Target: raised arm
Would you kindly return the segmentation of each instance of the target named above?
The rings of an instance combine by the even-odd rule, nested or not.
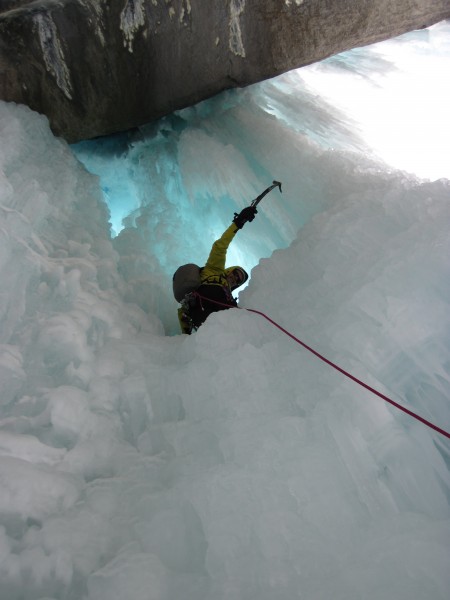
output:
[[[230,244],[238,230],[237,224],[232,223],[222,235],[219,239],[214,242],[209,256],[205,266],[202,271],[202,279],[210,276],[219,274],[223,272],[225,268],[227,250]]]

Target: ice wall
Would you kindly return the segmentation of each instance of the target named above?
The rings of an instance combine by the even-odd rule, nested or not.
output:
[[[263,311],[321,353],[403,405],[448,430],[450,425],[449,180],[427,181],[388,165],[367,145],[355,118],[306,90],[295,100],[299,79],[294,73],[281,80],[223,97],[135,133],[110,140],[95,152],[83,146],[76,151],[102,178],[88,174],[67,145],[52,136],[45,120],[23,107],[0,103],[0,311],[0,597],[10,600],[159,600],[348,599],[445,600],[450,586],[449,440],[391,407],[322,363],[261,317],[240,309],[213,315],[194,336],[168,335],[176,306],[170,298],[171,267],[187,254],[198,261],[235,211],[275,178],[283,180],[283,194],[267,197],[255,221],[240,232],[230,261],[256,265],[239,304]],[[368,72],[389,67],[368,49],[338,61],[338,69]],[[112,240],[104,197],[126,217],[124,229]],[[430,52],[444,29],[429,31],[428,47],[413,38],[410,52]]]
[[[260,206],[257,227],[246,228],[243,243],[231,246],[229,256],[230,264],[241,264],[249,271],[276,249],[290,244],[299,230],[315,213],[333,205],[340,194],[359,193],[361,185],[357,178],[342,178],[341,165],[333,157],[338,151],[354,156],[352,164],[375,173],[397,169],[431,180],[450,176],[447,157],[450,135],[447,101],[450,93],[448,78],[442,75],[449,70],[448,25],[443,23],[428,30],[417,32],[365,49],[359,49],[246,89],[227,93],[138,130],[99,141],[87,142],[73,146],[75,153],[91,171],[98,174],[110,209],[113,232],[119,233],[124,225],[132,227],[132,235],[141,237],[144,245],[152,247],[151,273],[143,267],[138,277],[151,279],[154,291],[152,307],[161,317],[169,334],[178,330],[168,280],[179,265],[189,261],[203,264],[209,252],[211,241],[220,235],[236,211],[247,204],[275,178],[283,182],[283,196],[271,195]],[[143,299],[135,295],[134,299],[142,305]]]

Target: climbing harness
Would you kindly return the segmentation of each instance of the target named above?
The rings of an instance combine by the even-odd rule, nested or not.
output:
[[[281,331],[321,360],[342,374],[369,391],[415,419],[444,436],[450,439],[450,433],[427,420],[410,410],[404,407],[351,374],[316,351],[280,325],[264,313],[255,309],[236,307],[261,316]],[[228,308],[233,308],[233,306],[213,301],[214,302]],[[201,298],[200,294],[196,294]]]

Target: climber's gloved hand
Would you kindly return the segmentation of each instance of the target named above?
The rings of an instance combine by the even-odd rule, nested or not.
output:
[[[256,207],[252,206],[248,206],[242,210],[239,214],[235,213],[233,221],[239,230],[243,227],[246,222],[250,222],[254,219],[257,212]]]

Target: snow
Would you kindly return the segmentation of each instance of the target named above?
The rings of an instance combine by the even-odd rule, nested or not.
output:
[[[244,90],[230,92],[135,131],[70,147],[52,135],[45,118],[22,106],[0,103],[0,383],[0,598],[7,600],[263,600],[379,598],[446,600],[450,583],[449,441],[324,364],[260,315],[242,309],[213,314],[194,336],[178,335],[170,277],[180,263],[204,261],[212,243],[239,210],[276,179],[283,182],[283,195],[275,190],[261,202],[256,220],[239,232],[229,252],[229,262],[251,270],[251,280],[239,297],[240,307],[260,310],[311,347],[395,401],[449,432],[450,299],[450,189],[448,165],[438,159],[448,148],[448,113],[435,125],[436,88],[448,99],[448,23],[346,54]],[[423,161],[424,138],[406,167],[367,134],[370,125],[341,90],[358,88],[390,95],[395,77],[405,78],[418,55],[416,81],[426,73],[420,99],[420,116],[407,117],[429,136]],[[389,127],[392,145],[400,147],[406,129]]]

